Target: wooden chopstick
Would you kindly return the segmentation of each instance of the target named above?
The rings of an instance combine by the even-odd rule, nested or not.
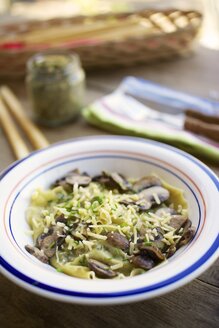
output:
[[[0,94],[3,100],[12,116],[13,116],[24,131],[29,139],[34,148],[37,149],[43,148],[49,145],[48,141],[42,133],[37,127],[34,123],[33,124],[27,116],[26,116],[21,104],[12,91],[6,86],[2,86],[0,89]]]
[[[29,151],[26,145],[20,135],[17,129],[15,124],[10,116],[6,107],[1,98],[0,99],[0,122],[3,129],[8,139],[12,149],[16,157],[16,159],[20,159],[28,155]]]

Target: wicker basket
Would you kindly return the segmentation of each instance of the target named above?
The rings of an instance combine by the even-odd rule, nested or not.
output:
[[[202,21],[202,16],[199,12],[193,11],[181,11],[172,9],[163,11],[147,10],[135,13],[135,14],[148,20],[151,24],[152,28],[146,36],[135,38],[131,37],[124,40],[106,41],[95,44],[89,44],[77,46],[61,45],[52,48],[53,50],[62,48],[76,52],[80,55],[83,66],[86,69],[105,67],[124,66],[129,66],[141,63],[145,63],[168,57],[175,55],[183,54],[192,48],[193,42],[200,28]],[[25,65],[28,59],[37,51],[41,51],[41,48],[32,50],[22,49],[0,49],[0,77],[16,77],[24,76],[25,72]],[[6,25],[1,26],[0,36],[12,34],[18,35],[28,31],[48,29],[51,26],[61,27],[67,24],[82,24],[88,17],[80,17],[64,19],[54,19],[47,21],[31,21],[23,23]],[[134,14],[117,14],[113,15],[113,19],[123,19]],[[106,19],[110,15],[99,15],[89,18],[96,21]],[[167,25],[173,27],[171,32],[167,32]]]

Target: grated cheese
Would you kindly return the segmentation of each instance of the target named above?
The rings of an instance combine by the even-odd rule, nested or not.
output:
[[[123,262],[120,262],[120,263],[113,265],[112,265],[109,267],[113,270],[116,270],[122,268],[124,266]]]
[[[90,231],[87,231],[87,235],[97,239],[105,240],[108,238],[106,236],[94,233]]]
[[[57,263],[63,264],[69,263],[74,268],[75,265],[86,271],[86,278],[94,279],[96,276],[95,272],[89,270],[87,264],[88,258],[107,264],[113,270],[118,270],[118,276],[114,279],[119,279],[123,278],[127,275],[126,270],[129,276],[133,276],[145,272],[144,269],[134,268],[131,260],[138,249],[137,242],[139,237],[144,242],[152,243],[159,234],[159,228],[163,236],[162,241],[168,246],[173,244],[180,239],[183,231],[182,227],[178,232],[169,225],[171,214],[164,211],[157,215],[155,210],[160,209],[164,206],[159,198],[159,194],[153,193],[155,207],[148,211],[140,211],[135,202],[139,201],[139,195],[128,192],[121,193],[117,190],[109,190],[102,185],[96,182],[92,182],[87,186],[79,186],[75,183],[70,192],[66,192],[62,187],[58,187],[44,191],[39,189],[33,194],[31,207],[28,210],[28,219],[32,230],[27,233],[34,236],[34,241],[42,232],[47,233],[50,227],[55,225],[63,229],[58,229],[57,235],[61,237],[65,237],[65,241],[61,246],[61,250],[56,248],[55,258]],[[129,252],[119,249],[107,240],[107,232],[117,232],[128,240],[129,244]],[[66,219],[66,223],[60,222],[56,222],[55,218],[62,213]],[[186,216],[189,213],[179,205],[178,210]],[[123,200],[130,201],[129,205],[119,204]],[[173,203],[170,207],[175,208]],[[124,264],[128,261],[128,265]]]
[[[161,203],[161,202],[157,194],[155,193],[153,193],[153,196],[155,201],[159,206]]]

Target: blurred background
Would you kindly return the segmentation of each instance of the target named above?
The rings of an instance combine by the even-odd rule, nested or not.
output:
[[[58,0],[0,0],[0,96],[10,111],[14,104],[11,93],[15,93],[21,106],[23,114],[29,116],[32,121],[42,126],[43,131],[52,142],[73,137],[76,130],[78,135],[85,135],[89,133],[102,133],[106,131],[113,133],[137,135],[170,143],[199,157],[219,162],[219,103],[218,79],[219,45],[219,0]],[[120,98],[107,98],[111,107],[117,104],[111,117],[113,124],[105,109],[100,106],[102,98],[119,88],[124,91]],[[133,103],[128,103],[130,98],[126,97],[126,92],[137,100],[145,98],[143,104],[150,107],[148,116],[139,103],[135,110]],[[207,101],[174,92],[175,89],[196,96],[209,98]],[[59,133],[53,133],[45,127],[59,126]],[[152,82],[145,81],[143,87],[139,81],[141,77]],[[85,122],[99,129],[93,131]],[[139,80],[126,80],[131,75]],[[165,129],[165,133],[160,137],[160,129]],[[126,124],[131,117],[132,125]],[[2,89],[1,85],[7,85],[7,89]],[[143,117],[145,126],[140,125]],[[155,88],[149,84],[158,83]],[[191,108],[199,113],[189,112]],[[154,133],[154,123],[156,126],[156,133]],[[116,120],[119,114],[120,121]]]
[[[201,33],[200,43],[210,48],[219,49],[219,0],[213,0],[143,0],[134,1],[130,0],[52,0],[0,0],[0,23],[20,21],[33,19],[42,20],[58,17],[70,17],[80,15],[93,15],[101,13],[109,13],[130,12],[147,8],[170,8],[172,7],[184,10],[196,9],[205,14],[204,17],[203,27]]]
[[[140,49],[140,41],[135,51],[136,57],[133,63],[159,60],[162,57],[168,57],[175,47],[175,53],[184,54],[193,48],[199,43],[204,47],[219,50],[219,0],[136,0],[36,0],[0,0],[0,69],[0,76],[7,77],[12,77],[24,75],[24,67],[28,58],[36,52],[44,50],[57,48],[75,50],[79,53],[83,65],[86,69],[97,66],[115,66],[119,53],[123,51],[122,44],[131,39],[136,42],[137,39],[147,44],[147,49]],[[100,48],[94,46],[100,43],[105,46],[105,53],[110,42],[115,42],[110,46],[116,53],[107,60],[112,62],[107,63],[106,54],[95,57],[94,51]],[[14,66],[5,70],[5,64],[6,56],[11,56]],[[145,53],[155,47],[152,43],[160,43],[153,55]],[[79,16],[90,17],[93,21],[86,20],[76,21]],[[149,11],[141,17],[134,17],[135,13],[144,11]],[[111,17],[126,13],[134,14],[124,20],[125,16]],[[161,11],[175,9],[176,13],[165,13]],[[168,49],[164,49],[163,42],[168,39]],[[87,59],[87,51],[92,52],[92,59]],[[202,23],[198,15],[188,11],[194,11],[202,16]],[[98,19],[96,15],[102,15],[103,19]],[[131,45],[127,43],[125,53]],[[82,32],[79,24],[85,28]],[[130,25],[129,31],[124,27]],[[117,19],[116,26],[112,21]],[[143,50],[145,55],[145,60],[143,60]],[[184,14],[179,10],[188,12]],[[151,46],[149,40],[152,40]]]

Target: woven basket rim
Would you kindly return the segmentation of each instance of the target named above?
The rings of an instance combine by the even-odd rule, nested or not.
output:
[[[179,13],[188,15],[189,14],[193,14],[197,15],[197,18],[203,18],[203,14],[200,11],[196,10],[183,10],[176,8],[172,7],[174,8],[163,9],[157,10],[159,9],[146,9],[134,11],[130,11],[119,13],[109,13],[111,14],[105,13],[90,16],[86,15],[82,15],[66,17],[58,17],[44,20],[36,19],[30,19],[22,21],[9,23],[3,23],[0,25],[1,29],[13,27],[17,27],[19,28],[21,24],[28,25],[35,24],[39,25],[46,24],[55,24],[59,23],[61,24],[64,22],[68,21],[72,21],[72,24],[89,19],[93,20],[97,19],[97,20],[109,17],[114,17],[118,18],[127,17],[133,15],[137,15],[144,16],[144,14],[149,14],[149,12],[152,16],[153,14],[158,13],[170,14],[176,12],[180,12]]]
[[[36,46],[35,48],[25,48],[1,49],[0,56],[10,55],[15,54],[31,54],[37,52],[42,52],[49,49],[59,49],[76,51],[77,49],[86,48],[91,49],[99,45],[99,44],[107,46],[115,46],[119,44],[123,44],[127,42],[134,41],[138,40],[139,42],[153,39],[156,40],[162,37],[169,36],[174,36],[178,35],[180,37],[180,33],[195,31],[200,27],[193,24],[189,21],[187,25],[183,27],[177,26],[177,30],[169,32],[165,32],[161,30],[156,33],[152,33],[147,35],[142,35],[137,37],[133,36],[128,37],[122,40],[107,40],[97,43],[74,46],[66,44],[60,42],[60,43],[51,47],[49,45],[42,48]],[[122,13],[112,14],[100,14],[92,16],[78,16],[67,18],[56,18],[43,21],[39,21],[33,20],[25,22],[24,23],[25,26],[29,26],[36,23],[42,25],[42,23],[48,24],[52,24],[59,22],[60,25],[67,21],[71,21],[72,25],[73,25],[79,22],[82,22],[88,18],[93,20],[98,19],[102,19],[105,17],[127,17],[131,15],[139,15],[145,18],[145,14],[150,15],[157,13],[168,14],[168,15],[179,12],[181,16],[187,14],[196,14],[195,18],[200,18],[200,25],[202,21],[202,15],[199,11],[193,10],[188,11],[171,8],[172,9],[159,10],[155,10],[149,9],[133,12]],[[8,28],[12,26],[17,26],[20,28],[21,25],[17,23],[11,23],[13,24],[5,25],[5,28]],[[19,31],[17,31],[17,35],[20,35]]]

